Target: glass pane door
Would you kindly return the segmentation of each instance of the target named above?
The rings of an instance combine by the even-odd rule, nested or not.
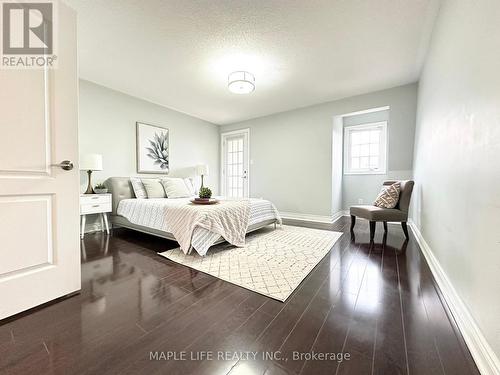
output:
[[[248,197],[248,160],[247,133],[238,133],[234,134],[223,135],[223,156],[224,160],[223,169],[223,190],[226,197],[239,198]]]

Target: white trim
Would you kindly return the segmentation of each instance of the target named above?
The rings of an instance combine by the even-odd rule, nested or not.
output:
[[[237,134],[244,133],[244,132],[248,134],[249,137],[250,133],[250,128],[243,128],[241,129],[234,130],[232,131],[222,132],[221,135],[235,135]]]
[[[383,107],[371,108],[369,109],[352,112],[340,115],[341,118],[364,114],[372,113],[377,112],[388,110],[390,109],[390,106],[381,106]]]
[[[387,174],[388,146],[387,125],[387,121],[379,121],[381,122],[376,122],[345,126],[343,132],[343,140],[344,144],[343,151],[343,174],[348,175]],[[369,129],[373,128],[381,128],[381,138],[379,146],[380,169],[369,169],[371,168],[363,169],[351,170],[350,164],[351,144],[351,132],[354,130],[363,130]]]
[[[386,175],[387,173],[387,171],[371,170],[364,170],[366,171],[356,172],[344,172],[344,175]]]
[[[225,187],[225,175],[224,171],[225,169],[224,138],[231,135],[244,134],[246,137],[247,156],[245,164],[246,174],[247,193],[247,197],[250,197],[250,134],[250,128],[245,128],[226,132],[222,132],[220,135],[220,191],[222,196],[226,196]]]
[[[481,374],[486,375],[500,375],[500,361],[490,346],[464,303],[450,281],[433,252],[423,237],[420,231],[413,221],[409,220],[409,225],[417,241],[435,279],[465,341],[478,368]]]
[[[323,215],[306,214],[291,212],[281,211],[280,214],[281,218],[287,220],[293,220],[310,222],[321,223],[332,224],[340,218],[348,215],[347,211],[340,211],[336,213],[331,216]]]

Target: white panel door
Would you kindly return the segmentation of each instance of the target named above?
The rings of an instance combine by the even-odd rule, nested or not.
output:
[[[7,317],[80,289],[79,210],[79,197],[77,103],[76,14],[61,2],[57,8],[59,12],[58,43],[58,68],[51,70],[0,70],[0,302],[0,320]],[[65,160],[75,162],[73,170],[64,170],[57,166],[51,166]]]
[[[222,134],[222,169],[222,191],[224,196],[234,198],[245,198],[249,196],[249,129],[241,130]]]

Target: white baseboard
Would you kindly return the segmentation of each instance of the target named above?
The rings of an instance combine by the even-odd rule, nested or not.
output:
[[[478,368],[481,374],[486,375],[500,375],[500,360],[489,345],[468,309],[460,297],[437,259],[418,228],[411,219],[409,225],[417,241],[435,279],[465,341]]]
[[[290,212],[286,212],[282,211],[280,214],[281,218],[287,220],[293,220],[318,223],[332,224],[341,217],[349,214],[345,211],[340,211],[335,214],[331,216],[321,215],[306,214]]]

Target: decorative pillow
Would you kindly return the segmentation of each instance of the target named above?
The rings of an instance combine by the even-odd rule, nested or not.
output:
[[[150,199],[155,198],[164,198],[166,197],[164,188],[159,179],[143,179],[141,180],[147,193],[147,197]]]
[[[401,187],[399,181],[393,184],[388,186],[383,186],[381,191],[373,204],[378,207],[383,208],[392,208],[396,207],[399,199],[400,191]]]
[[[148,198],[147,193],[142,182],[140,178],[136,178],[132,177],[130,180],[134,193],[137,199],[146,199]]]
[[[193,184],[191,179],[189,178],[184,178],[184,181],[191,196],[193,196],[197,193],[195,193],[195,188]]]
[[[166,194],[168,198],[183,198],[192,196],[183,178],[167,178],[160,180],[165,190]]]

